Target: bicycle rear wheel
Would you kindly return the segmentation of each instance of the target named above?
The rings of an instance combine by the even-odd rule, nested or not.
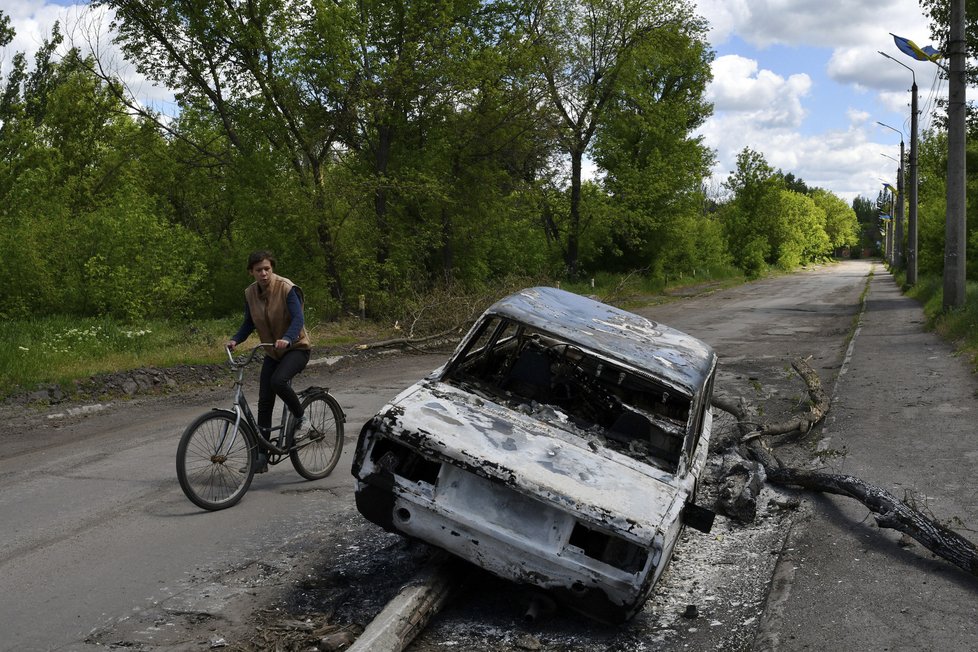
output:
[[[182,435],[177,449],[176,468],[180,486],[188,498],[196,505],[207,510],[219,510],[233,506],[241,499],[251,484],[254,473],[253,463],[257,448],[257,444],[247,427],[240,425],[233,442],[235,415],[229,412],[214,411],[203,415],[190,424]]]
[[[290,451],[290,458],[295,469],[303,477],[309,480],[320,479],[329,475],[336,465],[342,452],[344,419],[342,411],[333,397],[324,391],[318,391],[303,399],[305,422],[303,430],[295,435],[295,446]]]

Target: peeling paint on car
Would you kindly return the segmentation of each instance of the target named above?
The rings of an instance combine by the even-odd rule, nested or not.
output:
[[[506,578],[551,591],[564,604],[603,621],[624,621],[641,607],[669,559],[704,466],[713,421],[709,403],[717,357],[708,345],[679,331],[596,301],[553,288],[531,288],[505,298],[485,312],[446,364],[400,394],[363,427],[354,460],[358,508],[366,517],[389,530],[430,542]]]

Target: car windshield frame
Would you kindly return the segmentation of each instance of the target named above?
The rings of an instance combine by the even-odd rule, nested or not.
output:
[[[558,335],[497,312],[487,312],[466,337],[439,376],[440,381],[519,411],[576,435],[589,445],[604,447],[673,474],[683,474],[696,448],[703,423],[703,405],[698,394],[672,382],[674,375],[664,378]]]

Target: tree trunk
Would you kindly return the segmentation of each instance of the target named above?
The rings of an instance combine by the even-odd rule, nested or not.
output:
[[[717,396],[712,399],[713,405],[730,413],[736,418],[741,437],[739,441],[750,457],[763,466],[769,482],[778,485],[800,487],[808,490],[845,496],[859,501],[871,511],[879,527],[895,529],[915,539],[932,552],[974,576],[978,576],[978,549],[972,542],[932,519],[880,487],[868,483],[854,476],[798,469],[783,466],[767,444],[769,435],[798,431],[807,432],[827,414],[829,407],[829,399],[822,389],[819,377],[803,359],[792,361],[792,366],[806,382],[811,400],[810,412],[802,417],[772,426],[761,425],[752,431],[747,408],[740,402]]]
[[[571,182],[569,224],[565,260],[569,277],[574,280],[578,275],[579,252],[580,222],[581,185],[583,149],[577,148],[571,152]]]
[[[931,551],[974,576],[978,576],[978,548],[968,540],[941,524],[925,516],[880,487],[869,484],[853,476],[808,471],[792,468],[766,468],[769,482],[785,486],[797,486],[810,490],[846,496],[857,500],[871,510],[879,527],[895,529],[915,539]]]
[[[379,125],[378,130],[378,140],[374,164],[375,179],[377,183],[374,193],[374,202],[376,226],[378,233],[378,239],[376,253],[376,262],[382,266],[390,256],[390,241],[391,237],[387,203],[388,196],[386,175],[388,170],[393,134],[393,129],[388,125]]]

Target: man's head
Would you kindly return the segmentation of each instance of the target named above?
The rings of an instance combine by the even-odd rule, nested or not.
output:
[[[256,251],[249,256],[248,263],[248,269],[249,273],[259,285],[262,289],[267,288],[273,275],[275,264],[275,259],[273,254],[268,251]]]
[[[254,266],[266,259],[270,264],[272,269],[274,270],[276,264],[276,260],[273,253],[267,250],[258,250],[250,254],[248,258],[247,267],[248,271],[251,272]]]

